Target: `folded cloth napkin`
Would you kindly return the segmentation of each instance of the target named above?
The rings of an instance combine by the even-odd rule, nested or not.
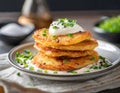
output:
[[[119,66],[111,71],[111,74],[108,74],[104,76],[90,80],[82,82],[80,81],[59,81],[47,80],[34,77],[27,75],[19,71],[12,67],[8,64],[8,60],[7,55],[9,54],[1,54],[0,57],[0,85],[2,85],[4,89],[5,93],[47,93],[62,93],[60,92],[69,93],[91,93],[96,92],[107,89],[111,89],[115,88],[120,87],[120,66]],[[18,72],[20,72],[19,74],[18,76]],[[0,93],[2,93],[1,91]],[[46,92],[43,92],[44,91]]]

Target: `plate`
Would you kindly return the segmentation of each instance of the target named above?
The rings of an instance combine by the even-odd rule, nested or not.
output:
[[[119,65],[120,65],[120,49],[112,44],[99,40],[98,41],[99,46],[96,49],[96,50],[99,54],[100,55],[101,55],[107,58],[112,64],[113,65],[104,69],[93,72],[88,73],[76,74],[56,74],[44,73],[40,73],[35,71],[31,71],[20,66],[15,60],[16,51],[17,52],[22,52],[26,49],[28,49],[32,51],[33,53],[37,53],[37,51],[33,46],[34,43],[33,42],[21,45],[14,48],[10,51],[8,56],[10,64],[17,69],[27,74],[35,77],[47,79],[52,80],[62,80],[66,81],[75,80],[81,80],[81,81],[95,78],[103,75],[108,74],[115,68]]]

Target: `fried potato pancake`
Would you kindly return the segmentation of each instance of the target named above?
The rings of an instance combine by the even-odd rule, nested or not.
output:
[[[79,51],[89,50],[93,50],[94,48],[98,46],[98,44],[96,40],[92,39],[90,40],[86,40],[81,42],[77,44],[66,46],[65,45],[61,46],[52,46],[48,47],[44,46],[41,44],[36,42],[35,45],[36,46],[37,46],[38,51],[40,46],[41,48],[41,46],[44,47],[45,47],[49,49],[52,48],[56,49],[65,50]]]
[[[75,51],[63,50],[51,48],[49,47],[50,48],[46,47],[39,46],[36,44],[33,46],[39,51],[43,53],[48,56],[53,57],[59,57],[63,56],[72,57],[81,57],[93,54],[94,52],[94,50],[90,50],[80,51]]]
[[[88,39],[92,38],[92,36],[90,32],[89,31],[74,33],[74,35],[73,33],[71,37],[67,35],[65,35],[57,36],[53,38],[53,36],[50,36],[49,33],[48,29],[44,30],[45,29],[41,29],[37,31],[33,34],[33,38],[34,38],[36,42],[38,42],[44,46],[55,46],[66,45],[70,45],[75,44],[81,42],[85,40],[90,40]]]
[[[43,54],[40,52],[35,56],[34,57],[32,60],[32,63],[36,65],[38,68],[50,70],[65,71],[79,69],[86,66],[90,64],[96,63],[98,60],[98,56],[97,52],[94,51],[94,53],[88,56],[76,58],[72,58],[60,57],[57,58],[56,56],[56,58],[47,56]]]

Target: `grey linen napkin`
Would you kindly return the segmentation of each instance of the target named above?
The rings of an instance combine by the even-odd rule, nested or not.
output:
[[[4,93],[45,93],[42,91],[45,91],[49,93],[56,93],[60,92],[73,93],[90,93],[97,92],[102,90],[115,88],[120,87],[120,66],[119,66],[111,71],[111,74],[106,75],[98,78],[82,82],[80,81],[55,81],[42,79],[33,77],[25,74],[21,72],[19,77],[17,74],[19,71],[9,65],[8,62],[7,55],[9,54],[3,54],[1,55],[0,56],[0,84],[4,86],[6,92]],[[70,92],[71,91],[73,92]]]

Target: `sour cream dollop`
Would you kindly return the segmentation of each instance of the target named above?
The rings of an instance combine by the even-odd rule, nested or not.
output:
[[[84,30],[81,26],[77,24],[75,20],[71,20],[64,18],[66,19],[58,19],[57,21],[53,21],[50,26],[49,29],[49,34],[52,35],[65,35],[79,32],[84,32]]]

